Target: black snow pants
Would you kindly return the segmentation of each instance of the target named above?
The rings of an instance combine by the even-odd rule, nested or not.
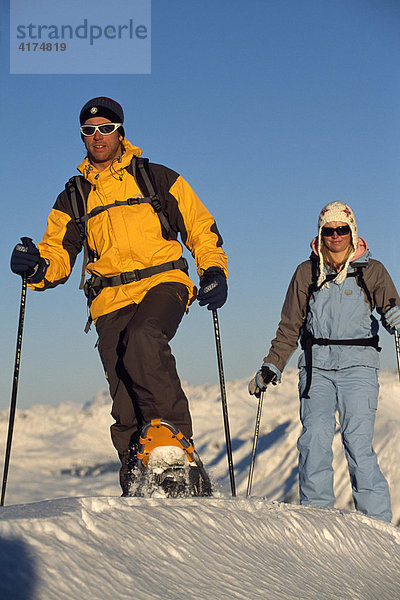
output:
[[[99,337],[98,348],[109,385],[113,404],[111,413],[116,422],[111,427],[112,441],[123,463],[126,462],[130,449],[138,439],[138,433],[143,425],[155,418],[163,418],[173,423],[189,439],[192,435],[192,423],[187,399],[182,389],[174,358],[170,349],[169,342],[175,334],[186,309],[188,294],[187,288],[181,283],[162,283],[149,290],[143,300],[138,304],[133,304],[98,318],[95,326]]]

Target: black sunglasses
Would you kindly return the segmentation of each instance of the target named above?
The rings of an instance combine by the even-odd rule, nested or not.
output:
[[[321,234],[321,235],[325,237],[329,237],[333,236],[335,232],[336,232],[338,236],[344,236],[350,233],[351,231],[350,226],[348,225],[343,225],[345,226],[340,226],[335,228],[331,227],[322,227]]]

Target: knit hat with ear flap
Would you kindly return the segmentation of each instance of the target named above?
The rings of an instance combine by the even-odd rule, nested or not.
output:
[[[358,244],[358,234],[357,225],[353,211],[347,204],[337,201],[335,201],[325,206],[320,213],[318,223],[318,251],[320,271],[317,285],[321,285],[325,279],[324,268],[324,263],[321,248],[322,243],[321,234],[322,227],[331,222],[344,222],[350,226],[351,234],[351,240],[353,251],[348,257],[344,266],[333,281],[338,284],[342,283],[346,279],[348,267],[357,250]]]

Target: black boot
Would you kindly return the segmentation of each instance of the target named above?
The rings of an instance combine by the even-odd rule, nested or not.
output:
[[[137,456],[140,433],[138,432],[131,437],[130,449],[123,453],[118,453],[121,462],[121,466],[119,474],[120,485],[122,490],[122,497],[136,496],[133,490],[133,485],[138,475],[137,462]]]

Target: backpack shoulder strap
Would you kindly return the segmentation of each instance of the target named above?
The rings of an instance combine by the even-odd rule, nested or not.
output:
[[[84,225],[80,219],[84,214],[84,208],[82,196],[77,194],[77,187],[76,180],[80,176],[72,176],[65,185],[65,188],[69,199],[73,217],[75,222],[78,227],[82,240],[84,236]]]
[[[313,293],[318,289],[317,282],[319,274],[319,268],[318,261],[311,256],[309,260],[310,260],[311,266],[311,282],[308,288],[307,297],[307,310],[308,312],[308,308],[309,302]]]
[[[70,201],[72,213],[76,224],[79,230],[84,251],[80,285],[78,289],[83,289],[85,278],[85,271],[88,260],[89,252],[87,241],[87,234],[86,230],[87,226],[87,200],[91,187],[90,183],[86,181],[83,176],[74,176],[70,178],[65,187]]]
[[[371,294],[365,282],[363,273],[363,269],[364,269],[366,265],[360,266],[362,265],[354,263],[353,266],[355,269],[355,275],[357,283],[361,288],[364,292],[370,305],[371,310],[373,310],[374,306],[374,302],[372,298]]]
[[[144,197],[149,197],[152,207],[159,219],[162,227],[165,231],[167,239],[170,239],[171,229],[170,223],[162,210],[160,199],[157,190],[156,190],[154,181],[151,175],[148,158],[138,157],[134,156],[130,164],[127,169],[134,178]]]

